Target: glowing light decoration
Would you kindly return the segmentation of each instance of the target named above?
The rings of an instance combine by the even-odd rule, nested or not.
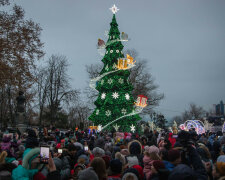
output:
[[[138,95],[138,96],[137,100],[135,104],[136,104],[136,106],[146,107],[147,105],[147,100],[148,98],[146,96],[142,95]]]
[[[197,134],[201,134],[205,133],[205,131],[204,124],[199,120],[188,120],[186,121],[185,122],[185,123],[180,125],[179,128],[183,130],[189,131],[190,129],[194,128]]]
[[[134,133],[135,131],[135,126],[132,124],[130,127],[132,132]]]
[[[102,125],[100,123],[97,127],[97,131],[100,132],[101,132],[102,128]]]
[[[114,14],[116,14],[119,10],[114,3],[113,7],[109,8],[112,12]]]

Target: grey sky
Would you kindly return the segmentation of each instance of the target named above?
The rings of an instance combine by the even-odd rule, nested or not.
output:
[[[165,93],[165,98],[157,109],[169,117],[177,115],[185,110],[190,102],[194,102],[202,106],[207,109],[222,99],[225,101],[225,0],[21,0],[17,2],[25,9],[26,17],[32,18],[36,22],[40,23],[43,30],[41,39],[45,42],[45,49],[46,54],[45,59],[56,53],[66,55],[70,61],[69,74],[73,79],[72,84],[74,88],[83,89],[87,84],[87,75],[85,71],[85,65],[100,62],[101,58],[98,54],[96,48],[97,38],[105,38],[104,35],[105,30],[109,30],[112,14],[109,8],[115,3],[120,10],[116,15],[119,26],[120,32],[125,31],[132,40],[125,44],[125,48],[135,48],[139,53],[140,58],[146,58],[149,62],[149,69],[155,78],[155,82],[160,86],[159,91]]]

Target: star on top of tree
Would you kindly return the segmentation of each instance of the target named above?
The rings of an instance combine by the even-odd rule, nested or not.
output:
[[[113,7],[109,8],[113,13],[114,14],[116,14],[119,10],[114,3]]]

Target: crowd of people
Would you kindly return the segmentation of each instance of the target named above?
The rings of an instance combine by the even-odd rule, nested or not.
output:
[[[221,132],[213,133],[209,132],[198,136],[194,130],[186,131],[180,131],[177,136],[171,132],[153,132],[146,128],[143,134],[139,135],[138,133],[108,132],[97,133],[86,130],[69,131],[63,132],[54,128],[50,131],[45,130],[30,129],[23,133],[18,132],[12,134],[6,131],[1,134],[0,149],[0,180],[10,179],[17,180],[35,179],[33,180],[124,180],[213,180],[225,180],[225,135]],[[42,162],[40,152],[42,147],[49,147],[49,155],[46,162]]]

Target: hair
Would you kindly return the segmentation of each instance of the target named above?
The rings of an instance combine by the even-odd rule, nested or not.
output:
[[[94,170],[98,176],[99,180],[103,180],[103,179],[107,178],[106,167],[105,162],[102,158],[98,157],[97,157],[93,159],[90,165],[92,167],[93,167]]]
[[[160,160],[160,158],[158,154],[154,152],[148,153],[150,152],[144,152],[144,156],[145,155],[151,158],[151,160]]]

